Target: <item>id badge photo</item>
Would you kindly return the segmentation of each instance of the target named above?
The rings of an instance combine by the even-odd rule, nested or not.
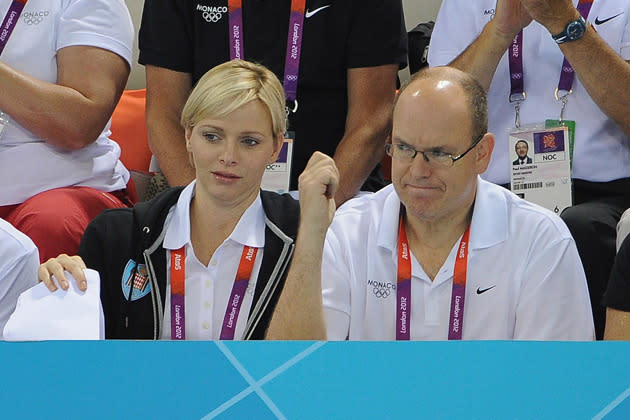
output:
[[[512,191],[522,198],[546,208],[558,214],[572,205],[572,193],[569,138],[569,129],[565,126],[558,126],[546,128],[544,125],[526,127],[513,131],[509,134],[510,178],[510,186]]]

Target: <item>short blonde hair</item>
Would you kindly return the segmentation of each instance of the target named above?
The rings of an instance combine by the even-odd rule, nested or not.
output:
[[[267,107],[272,121],[272,131],[275,139],[286,131],[285,96],[283,88],[275,74],[262,65],[242,60],[232,60],[219,65],[206,72],[197,83],[184,106],[181,117],[181,124],[185,129],[194,127],[199,121],[209,118],[222,118],[244,105],[254,100],[258,100]]]

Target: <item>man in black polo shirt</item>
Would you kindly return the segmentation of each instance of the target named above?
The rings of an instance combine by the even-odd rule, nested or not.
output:
[[[297,189],[297,177],[303,170],[311,154],[317,150],[333,156],[340,171],[341,186],[335,200],[339,204],[354,195],[383,156],[383,146],[391,128],[390,113],[396,87],[396,71],[406,65],[406,34],[400,0],[307,0],[304,12],[297,90],[298,110],[289,113],[289,130],[296,132],[290,189]],[[183,132],[179,124],[181,109],[194,83],[209,69],[230,59],[229,13],[227,0],[146,0],[140,32],[140,63],[146,65],[147,89],[147,123],[151,148],[171,185],[184,185],[191,181],[194,175],[186,154]],[[291,0],[242,0],[243,32],[239,40],[243,45],[245,59],[263,64],[284,80]],[[374,189],[370,181],[364,189]]]

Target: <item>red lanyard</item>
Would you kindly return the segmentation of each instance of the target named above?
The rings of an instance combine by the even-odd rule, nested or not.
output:
[[[410,340],[411,305],[411,265],[410,252],[404,222],[403,212],[401,211],[398,236],[398,258],[396,316],[396,340]],[[448,337],[449,340],[461,340],[463,327],[468,248],[470,229],[469,224],[462,238],[458,247],[454,269]]]
[[[28,0],[13,0],[11,5],[0,26],[0,55],[6,45],[11,34],[16,25],[22,11]]]
[[[248,285],[253,269],[258,249],[250,246],[244,246],[234,283],[227,306],[221,331],[220,340],[233,340],[240,310]],[[185,246],[179,249],[171,251],[171,338],[174,340],[185,340]]]

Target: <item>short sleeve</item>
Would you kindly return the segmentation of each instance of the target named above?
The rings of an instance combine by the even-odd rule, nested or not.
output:
[[[188,1],[168,0],[145,0],[139,35],[139,62],[143,64],[166,68],[176,71],[193,73],[193,48],[194,42],[192,34],[192,18],[189,10],[185,8],[189,3]]]
[[[342,249],[336,235],[332,229],[329,229],[324,246],[322,265],[322,293],[328,340],[346,340],[349,334],[350,318],[350,308],[351,304],[350,299],[350,289],[348,264],[344,261]]]
[[[134,29],[130,14],[123,0],[72,0],[63,11],[60,18],[57,42],[57,50],[70,46],[82,45],[98,47],[115,53],[124,59],[131,66],[133,65],[132,52]]]
[[[401,1],[397,0],[368,0],[361,2],[356,2],[353,18],[347,41],[347,68],[353,68],[370,67],[391,64],[398,64],[401,69],[407,65],[407,35]]]
[[[451,62],[465,50],[479,34],[483,26],[479,29],[475,27],[475,22],[477,18],[474,11],[479,2],[467,0],[443,0],[436,21],[431,37],[428,56],[428,62],[431,67],[447,65]]]
[[[516,320],[514,328],[514,340],[545,340],[590,341],[595,339],[592,313],[585,274],[573,239],[566,237],[556,241],[541,236],[533,248],[535,250],[528,263],[528,268],[524,274],[516,312]]]

